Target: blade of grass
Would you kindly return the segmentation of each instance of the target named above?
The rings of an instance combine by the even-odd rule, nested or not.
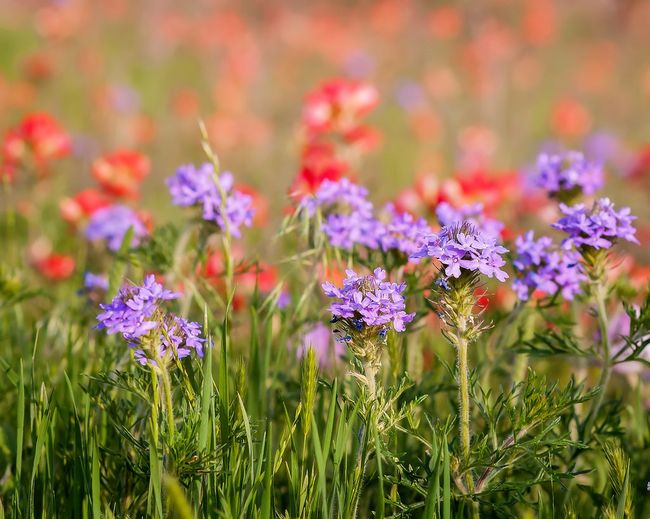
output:
[[[323,448],[321,445],[318,431],[318,427],[313,427],[311,433],[313,442],[314,454],[316,461],[318,473],[318,492],[321,496],[322,514],[323,517],[327,517],[328,504],[327,501],[326,476],[326,459],[323,455]],[[312,417],[312,423],[316,423],[315,417]]]

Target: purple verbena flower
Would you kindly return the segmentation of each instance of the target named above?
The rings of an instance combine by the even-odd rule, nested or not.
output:
[[[326,296],[339,299],[330,305],[330,310],[336,321],[342,320],[346,322],[348,330],[352,331],[356,329],[361,332],[369,327],[375,330],[379,336],[383,337],[390,326],[397,332],[405,331],[405,324],[413,321],[415,313],[405,313],[405,301],[402,295],[406,287],[406,283],[398,284],[386,281],[386,271],[377,267],[372,275],[360,276],[350,269],[345,272],[347,276],[341,289],[328,282],[321,285]]]
[[[357,244],[365,246],[371,249],[376,249],[379,245],[378,237],[380,233],[378,230],[379,222],[371,216],[368,216],[363,213],[354,212],[349,214],[344,214],[334,213],[328,215],[322,225],[322,230],[328,238],[329,242],[332,246],[350,250]]]
[[[386,252],[393,250],[399,251],[408,257],[415,253],[419,249],[424,238],[431,233],[431,229],[428,223],[422,218],[416,218],[408,212],[398,212],[395,208],[393,204],[387,204],[384,209],[389,219],[387,223],[378,222],[377,231],[379,235],[377,240],[380,248]]]
[[[92,272],[86,272],[84,275],[84,282],[83,286],[84,290],[95,290],[93,289],[107,290],[109,285],[107,277],[105,275],[90,273]]]
[[[632,225],[632,221],[637,218],[631,215],[629,206],[622,208],[617,211],[609,198],[602,198],[595,201],[593,205],[589,210],[583,203],[572,206],[560,204],[560,208],[565,216],[551,226],[566,233],[568,237],[563,243],[572,244],[578,248],[585,247],[596,249],[609,249],[617,239],[623,239],[635,243],[639,243],[635,236],[636,229]]]
[[[203,347],[206,340],[201,337],[202,329],[200,324],[169,313],[160,323],[159,329],[160,335],[160,340],[158,356],[165,361],[167,361],[174,357],[180,359],[189,356],[194,350],[199,357],[203,358]],[[134,356],[137,361],[143,365],[150,364],[155,364],[155,359],[150,358],[142,347],[142,341],[132,341],[128,345],[135,349]]]
[[[502,256],[509,251],[497,243],[497,237],[492,234],[482,231],[470,222],[466,221],[442,228],[438,233],[428,236],[423,246],[411,258],[434,257],[442,263],[445,276],[459,278],[465,272],[479,272],[490,278],[494,277],[500,281],[504,281],[508,276],[506,272],[501,269],[506,263]]]
[[[513,288],[520,300],[526,301],[534,291],[538,290],[553,295],[560,292],[565,299],[572,300],[580,291],[580,286],[582,282],[587,280],[579,253],[572,248],[562,248],[555,246],[552,239],[545,236],[535,239],[533,231],[528,231],[525,235],[517,237],[515,241],[517,254],[513,263],[518,276],[513,282]]]
[[[483,204],[479,203],[463,206],[459,208],[455,208],[450,204],[446,202],[441,202],[436,207],[436,215],[442,227],[447,227],[465,221],[469,221],[478,229],[484,233],[490,234],[499,238],[504,227],[504,224],[498,220],[487,217],[484,213],[484,209]]]
[[[110,304],[99,304],[102,311],[98,316],[98,329],[106,329],[108,334],[120,333],[128,342],[130,347],[135,349],[135,359],[142,364],[155,363],[154,356],[147,352],[149,346],[157,346],[159,359],[169,360],[173,355],[177,358],[184,358],[194,351],[202,358],[205,339],[201,338],[202,327],[197,323],[166,312],[161,308],[164,301],[176,299],[180,295],[166,289],[156,281],[154,275],[146,276],[143,286],[132,285],[121,288],[117,295]]]
[[[85,234],[86,238],[92,241],[98,240],[102,240],[106,241],[107,247],[114,252],[118,251],[128,230],[133,228],[133,236],[131,246],[137,246],[148,233],[147,229],[135,211],[128,207],[123,205],[114,205],[96,211],[90,218]]]
[[[216,176],[212,164],[204,164],[197,168],[192,165],[185,165],[178,168],[174,176],[167,179],[167,185],[175,205],[186,207],[200,206],[202,210],[202,216],[204,220],[213,222],[222,230],[228,229],[233,236],[240,237],[240,226],[251,227],[254,213],[251,196],[234,189],[234,179],[229,171]]]
[[[163,301],[175,299],[180,295],[164,288],[155,279],[154,275],[150,275],[145,278],[143,286],[127,286],[120,289],[116,297],[108,304],[99,304],[102,311],[97,317],[99,323],[97,329],[106,329],[108,334],[121,333],[127,341],[137,339],[157,327],[159,323],[156,319],[151,319]]]
[[[537,186],[544,189],[553,195],[562,192],[577,190],[587,195],[593,194],[603,186],[604,181],[602,165],[587,161],[583,153],[575,151],[569,151],[559,154],[551,154],[543,153],[538,156],[535,179]]]
[[[368,193],[367,189],[352,182],[346,178],[342,178],[336,181],[326,180],[321,184],[315,194],[306,196],[300,203],[300,208],[304,209],[309,216],[313,216],[318,208],[324,208],[324,213],[333,212],[357,213],[369,217],[372,215],[373,207],[372,203],[367,199]]]
[[[300,204],[300,209],[304,211],[307,216],[313,216],[319,208],[324,216],[321,228],[332,246],[349,250],[358,244],[373,249],[378,249],[382,226],[373,215],[373,205],[367,198],[368,192],[365,188],[354,183],[345,178],[335,181],[325,180],[319,187],[315,194],[304,197]]]

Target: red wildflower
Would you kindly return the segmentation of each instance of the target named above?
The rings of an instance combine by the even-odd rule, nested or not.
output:
[[[78,193],[72,198],[68,197],[62,199],[59,205],[62,218],[70,223],[77,224],[82,220],[88,218],[96,211],[104,207],[111,205],[112,201],[107,195],[93,188],[89,188]]]
[[[462,193],[468,202],[482,202],[488,211],[497,207],[505,200],[514,196],[519,190],[520,177],[514,172],[496,172],[484,170],[475,170],[475,171],[458,175],[457,179],[461,189]]]
[[[347,163],[336,156],[335,150],[333,145],[329,143],[312,141],[307,144],[303,150],[302,157],[301,168],[293,184],[290,189],[290,196],[296,199],[300,199],[307,194],[313,194],[324,180],[337,180],[341,178],[348,169]]]
[[[150,162],[148,158],[142,154],[136,151],[121,149],[96,159],[92,166],[92,174],[106,192],[119,197],[133,198],[137,198],[139,185],[149,172],[150,166]]]
[[[268,294],[277,286],[277,273],[276,268],[263,262],[255,263],[238,262],[235,267],[234,278],[236,291],[233,301],[233,309],[237,311],[243,308],[246,300],[253,295],[256,286],[259,293]],[[196,272],[198,276],[202,277],[221,294],[225,295],[225,285],[224,281],[225,267],[223,260],[223,255],[221,251],[216,251],[208,254],[205,263],[197,268]],[[235,258],[241,255],[241,251],[235,250],[233,252]]]
[[[6,171],[13,171],[17,165],[31,162],[37,173],[41,175],[46,173],[49,161],[67,156],[71,149],[71,141],[69,136],[55,119],[45,113],[33,113],[24,118],[19,125],[7,131],[2,146],[2,168]]]
[[[312,135],[334,131],[345,133],[353,130],[360,124],[360,120],[376,106],[378,101],[378,94],[375,88],[368,83],[344,79],[333,79],[324,83],[319,87],[307,95],[303,110],[303,123],[307,131]]]
[[[52,253],[42,259],[36,262],[35,266],[39,273],[48,279],[58,281],[67,279],[72,275],[75,269],[75,261],[73,257],[68,255]]]

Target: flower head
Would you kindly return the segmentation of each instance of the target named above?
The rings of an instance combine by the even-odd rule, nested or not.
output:
[[[333,79],[324,83],[308,94],[304,104],[303,115],[303,125],[311,136],[333,131],[348,133],[358,128],[363,117],[375,107],[378,101],[378,94],[376,89],[371,85],[364,82],[344,79]]]
[[[153,275],[149,275],[145,279],[142,286],[128,286],[121,289],[111,303],[99,305],[103,311],[97,317],[99,322],[98,329],[106,329],[108,334],[121,333],[127,341],[139,338],[158,326],[158,322],[154,319],[150,319],[158,309],[161,302],[168,300],[176,299],[180,295],[169,290],[164,289],[162,285],[158,283]]]
[[[322,229],[328,238],[330,244],[335,247],[350,250],[357,244],[362,245],[371,249],[377,249],[379,245],[378,239],[380,226],[378,221],[373,217],[362,213],[354,212],[349,214],[332,214],[328,215],[322,225]]]
[[[442,228],[440,232],[431,235],[426,239],[424,245],[411,258],[433,257],[442,263],[445,276],[458,279],[464,273],[479,272],[489,277],[494,277],[503,282],[508,276],[506,272],[501,269],[506,263],[502,256],[508,250],[497,243],[497,238],[493,235],[480,230],[470,222],[465,221]]]
[[[602,198],[595,201],[593,205],[589,210],[583,203],[572,206],[560,204],[560,210],[566,215],[553,225],[553,227],[568,234],[565,244],[572,244],[579,248],[586,247],[594,249],[609,249],[617,239],[623,239],[635,243],[639,243],[635,236],[636,229],[632,225],[632,221],[637,218],[631,215],[630,207],[621,208],[617,211],[609,198]]]
[[[367,199],[368,193],[367,189],[359,185],[352,182],[346,178],[342,178],[336,181],[327,180],[323,181],[314,195],[303,198],[300,207],[305,209],[308,215],[311,216],[315,213],[317,208],[323,208],[325,213],[334,212],[343,212],[361,214],[368,216],[372,215],[373,207],[371,202]]]
[[[96,289],[103,290],[108,290],[109,286],[108,280],[106,276],[99,274],[95,274],[91,272],[86,272],[84,275],[83,288],[88,291]]]
[[[604,182],[602,166],[587,160],[582,152],[569,151],[561,154],[549,154],[543,153],[538,156],[535,181],[538,186],[546,190],[552,195],[564,192],[568,193],[576,192],[588,195],[593,194],[602,187]]]
[[[200,324],[169,313],[159,324],[160,340],[158,355],[163,361],[167,361],[174,357],[180,359],[189,356],[194,350],[199,357],[203,357],[203,347],[206,340],[201,337],[202,328]],[[145,350],[141,348],[141,341],[137,340],[129,342],[129,346],[135,349],[134,355],[136,360],[143,365],[150,364],[155,362]]]
[[[174,354],[177,358],[187,357],[193,349],[202,357],[204,339],[200,337],[201,328],[199,324],[165,312],[161,305],[166,301],[175,299],[180,295],[165,289],[155,279],[154,275],[148,275],[141,286],[124,286],[110,304],[99,304],[102,311],[97,317],[99,323],[97,328],[106,330],[110,334],[119,333],[128,341],[129,346],[136,349],[135,357],[142,365],[153,361],[150,347],[158,347],[158,357],[167,360]]]
[[[199,206],[202,210],[202,216],[204,220],[214,222],[222,231],[228,229],[233,236],[240,237],[240,226],[251,227],[254,213],[252,202],[252,197],[234,188],[234,178],[230,172],[225,172],[217,176],[214,172],[214,167],[210,164],[204,164],[198,168],[191,165],[182,166],[177,170],[175,175],[167,179],[167,185],[172,196],[173,203],[182,207]]]
[[[415,313],[407,314],[405,310],[405,301],[402,295],[406,287],[406,283],[398,284],[386,281],[386,272],[380,268],[376,268],[372,275],[360,276],[351,270],[347,270],[343,287],[339,288],[328,282],[321,285],[326,296],[339,299],[330,305],[330,309],[332,314],[337,321],[341,319],[347,321],[350,330],[357,330],[361,331],[370,328],[376,330],[378,335],[384,335],[390,326],[397,332],[405,331],[405,324],[412,321]]]
[[[518,237],[515,241],[517,255],[513,263],[518,276],[513,283],[513,288],[521,301],[527,300],[534,291],[541,291],[551,295],[560,292],[565,299],[572,300],[580,291],[580,284],[587,279],[578,251],[568,248],[561,248],[554,246],[552,239],[545,236],[535,239],[533,231],[529,231],[524,235]]]
[[[379,247],[385,252],[393,250],[399,251],[408,257],[418,251],[425,236],[431,234],[431,229],[428,223],[422,218],[416,218],[408,212],[398,212],[393,204],[388,204],[384,209],[389,219],[386,223],[380,221],[377,230],[379,234],[378,239]]]
[[[455,208],[447,202],[442,201],[436,208],[436,214],[441,226],[445,227],[450,226],[459,222],[468,221],[483,232],[493,235],[498,238],[504,228],[504,224],[496,219],[488,218],[484,213],[484,207],[482,203],[476,203]]]
[[[97,211],[108,206],[112,205],[112,201],[109,196],[94,188],[90,188],[81,191],[72,197],[67,197],[61,200],[59,206],[62,217],[68,222],[74,225],[90,217]]]
[[[308,141],[301,155],[301,164],[300,169],[289,191],[290,196],[295,200],[300,200],[307,195],[316,193],[316,191],[325,180],[331,181],[335,181],[339,180],[349,167],[346,161],[336,155],[335,147],[330,142],[324,142]]]
[[[121,205],[114,205],[95,211],[91,216],[85,232],[86,238],[90,240],[105,240],[109,249],[114,252],[118,251],[129,229],[133,228],[133,237],[131,246],[137,246],[143,238],[147,236],[148,232],[144,224],[138,214],[129,207]]]
[[[378,248],[379,224],[373,215],[373,205],[367,198],[368,193],[365,188],[354,183],[345,177],[337,181],[324,180],[314,195],[303,198],[300,206],[308,216],[313,216],[318,208],[322,210],[325,216],[322,229],[333,246],[346,249],[352,249],[356,243],[374,249]]]
[[[51,253],[35,262],[35,266],[41,275],[48,279],[55,281],[61,281],[70,278],[74,272],[76,263],[74,259],[71,255],[63,254]]]
[[[50,161],[65,157],[71,153],[71,138],[56,119],[46,113],[33,113],[28,115],[15,127],[8,131],[2,143],[0,167],[11,179],[17,166],[31,161],[39,175],[47,172],[47,167]]]
[[[92,166],[92,174],[106,192],[118,197],[135,198],[138,196],[138,190],[141,182],[148,175],[150,167],[150,161],[146,156],[136,151],[124,149],[120,149],[99,158],[95,160]]]

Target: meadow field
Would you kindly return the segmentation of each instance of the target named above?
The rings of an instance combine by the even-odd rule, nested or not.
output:
[[[650,2],[642,0],[330,1],[0,0],[0,519],[9,518],[428,518],[650,518],[650,158]]]

